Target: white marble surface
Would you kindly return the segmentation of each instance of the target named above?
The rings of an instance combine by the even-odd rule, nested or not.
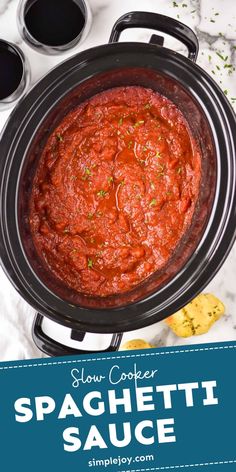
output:
[[[200,42],[200,50],[197,63],[202,67],[215,79],[227,96],[236,112],[236,4],[235,0],[187,0],[174,2],[167,0],[128,0],[124,1],[110,0],[90,0],[93,16],[93,22],[91,30],[84,43],[63,56],[52,57],[40,55],[23,43],[17,30],[16,21],[16,12],[18,0],[0,0],[0,37],[18,44],[23,50],[30,62],[32,71],[32,85],[53,67],[70,56],[84,49],[107,42],[113,24],[117,18],[128,11],[137,10],[159,12],[179,19],[195,30]],[[163,322],[135,333],[127,333],[125,338],[142,337],[158,346],[162,346],[236,340],[236,247],[235,245],[226,262],[205,291],[211,291],[221,298],[226,306],[226,315],[214,325],[208,334],[184,340],[173,335]],[[34,312],[20,296],[14,290],[4,274],[0,268],[0,360],[20,359],[38,357],[43,356],[34,346],[31,337],[31,328]],[[150,31],[134,29],[122,34],[122,40],[129,40],[148,41],[150,37]],[[184,48],[176,41],[167,36],[165,45],[184,53]],[[0,112],[0,130],[4,125],[11,111]]]

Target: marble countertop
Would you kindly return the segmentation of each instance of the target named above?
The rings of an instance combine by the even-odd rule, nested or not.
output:
[[[42,55],[29,48],[21,39],[16,26],[16,13],[18,0],[0,0],[0,38],[8,40],[20,46],[28,58],[31,65],[32,79],[33,84],[59,63],[80,51],[107,42],[114,22],[123,14],[130,11],[137,10],[156,12],[178,19],[192,28],[197,34],[200,44],[200,49],[197,63],[212,76],[227,96],[236,112],[236,0],[186,0],[173,2],[168,0],[128,0],[124,1],[110,0],[89,0],[93,16],[92,27],[87,37],[83,43],[64,55],[56,56],[48,56]],[[157,346],[164,346],[236,340],[236,244],[223,266],[204,292],[212,291],[226,304],[226,315],[212,327],[208,334],[187,339],[177,338],[162,322],[139,331],[125,334],[125,338],[142,337]],[[0,360],[20,359],[38,357],[43,356],[34,345],[31,336],[31,328],[34,311],[15,291],[1,269],[0,271]],[[122,34],[121,40],[127,40],[148,42],[150,38],[150,30],[135,29],[127,31]],[[183,45],[166,35],[164,45],[186,55]],[[12,110],[8,110],[0,113],[0,130],[1,130]]]

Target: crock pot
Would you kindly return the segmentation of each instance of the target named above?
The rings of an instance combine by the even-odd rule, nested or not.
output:
[[[234,113],[226,97],[209,75],[195,63],[198,51],[198,41],[193,31],[179,21],[157,14],[141,12],[131,12],[121,17],[114,25],[109,44],[96,47],[77,54],[54,69],[34,86],[12,113],[2,133],[0,166],[1,184],[0,204],[1,208],[0,246],[2,266],[12,283],[24,299],[42,315],[77,332],[118,333],[138,329],[161,320],[181,308],[200,292],[214,276],[227,256],[235,238],[236,222],[236,177],[235,173],[236,121]],[[90,298],[68,289],[43,266],[36,253],[29,230],[28,205],[32,181],[41,151],[49,135],[63,117],[73,108],[83,101],[97,93],[110,88],[125,85],[137,85],[153,89],[173,101],[183,113],[202,151],[202,174],[199,198],[191,226],[181,241],[167,265],[162,271],[154,274],[130,292],[107,298]],[[182,42],[188,48],[188,58],[163,46],[163,37],[153,34],[149,43],[118,42],[120,34],[125,28],[144,27],[170,34]],[[110,349],[116,349],[119,341],[115,335]],[[35,324],[38,337],[42,336],[38,320]]]

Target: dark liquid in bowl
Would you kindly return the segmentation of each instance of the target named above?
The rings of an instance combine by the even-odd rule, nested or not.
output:
[[[60,46],[69,43],[79,35],[84,27],[85,21],[84,15],[79,6],[76,0],[36,0],[29,3],[28,10],[26,7],[25,22],[28,30],[33,37],[39,42],[45,45],[52,46]]]
[[[4,99],[11,95],[18,87],[21,81],[23,73],[23,65],[21,59],[15,50],[9,45],[5,43],[0,43],[0,100]]]

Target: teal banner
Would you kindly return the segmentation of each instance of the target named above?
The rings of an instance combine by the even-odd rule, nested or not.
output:
[[[0,363],[0,446],[1,470],[11,472],[18,470],[26,472],[56,471],[131,472],[190,470],[229,472],[236,470],[236,376],[235,372],[236,358],[236,342],[227,343],[144,350],[49,359]]]

